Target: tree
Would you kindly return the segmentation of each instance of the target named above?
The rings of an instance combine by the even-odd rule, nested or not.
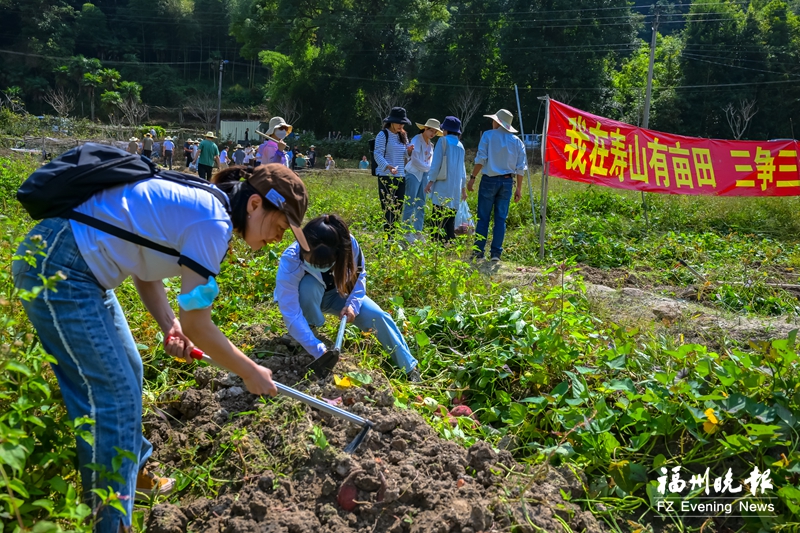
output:
[[[7,107],[14,113],[20,114],[21,113],[26,113],[24,101],[22,97],[22,91],[20,87],[16,86],[8,87],[0,93],[0,107]]]
[[[142,102],[140,97],[142,86],[135,82],[124,81],[119,83],[117,91],[105,91],[101,96],[101,100],[107,108],[116,108],[125,118],[129,125],[135,127],[140,125],[142,120],[148,113],[149,107]]]
[[[94,58],[88,59],[81,54],[70,59],[66,66],[69,74],[76,88],[77,96],[81,97],[82,88],[85,87],[93,94],[95,88],[86,85],[85,75],[88,74],[96,75],[102,69],[102,65],[99,60]]]
[[[627,47],[636,44],[636,32],[640,17],[631,11],[628,0],[608,0],[602,3],[593,0],[511,0],[506,7],[515,14],[508,17],[500,32],[500,56],[507,67],[510,80],[529,91],[520,91],[520,99],[530,108],[537,106],[536,96],[561,90],[574,97],[573,105],[592,111],[599,111],[603,101],[603,89],[609,85],[605,67],[609,61],[615,62],[615,50],[626,51]]]
[[[63,118],[68,116],[70,112],[74,109],[76,101],[75,95],[73,93],[61,86],[54,89],[52,88],[48,89],[44,97],[44,101],[50,105],[55,111],[58,116]]]
[[[753,118],[758,112],[756,105],[756,100],[740,100],[739,105],[735,107],[731,102],[723,108],[727,121],[735,139],[740,140]]]
[[[481,104],[483,100],[481,93],[471,88],[467,87],[455,97],[451,105],[454,113],[462,121],[462,131],[466,130],[467,125]]]
[[[103,79],[100,75],[86,72],[84,75],[83,84],[86,88],[90,102],[90,117],[91,121],[95,121],[95,90],[103,86]]]
[[[202,122],[204,129],[209,130],[215,125],[217,110],[217,100],[211,93],[205,94],[198,94],[191,97],[186,100],[186,110],[193,116]]]
[[[297,123],[302,115],[302,103],[299,103],[297,100],[286,97],[276,101],[272,105],[272,107],[275,111],[275,116],[280,116],[290,125]]]
[[[384,118],[388,116],[393,107],[407,107],[408,103],[408,97],[400,92],[399,92],[388,87],[384,87],[366,95],[366,101],[374,116],[378,118],[379,123],[382,123]]]

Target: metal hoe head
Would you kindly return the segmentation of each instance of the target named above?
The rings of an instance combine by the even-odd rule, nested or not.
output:
[[[343,450],[346,454],[353,454],[363,441],[373,426],[372,422],[366,421],[367,422],[352,442],[347,445]]]

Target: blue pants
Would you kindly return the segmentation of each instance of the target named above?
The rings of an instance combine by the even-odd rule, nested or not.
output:
[[[404,223],[410,223],[416,232],[422,232],[424,220],[424,212],[426,200],[424,189],[427,183],[428,173],[426,172],[419,178],[415,175],[407,173],[405,179],[405,198],[402,218]]]
[[[513,189],[513,178],[495,177],[483,175],[479,187],[477,214],[476,236],[475,245],[479,251],[478,255],[484,257],[485,248],[491,214],[494,212],[494,225],[490,253],[491,257],[500,257],[503,250],[502,246],[506,230],[506,225]]]
[[[94,277],[78,249],[68,220],[55,218],[42,221],[30,232],[17,253],[22,256],[29,249],[36,250],[30,239],[38,234],[46,244],[44,257],[38,255],[35,268],[20,260],[13,262],[12,270],[16,288],[30,290],[42,284],[38,274],[50,277],[60,270],[68,278],[56,284],[57,292],[44,290],[33,300],[22,304],[46,351],[57,359],[58,364],[52,366],[60,387],[70,419],[87,416],[95,421],[95,426],[83,425],[95,436],[92,445],[78,436],[76,443],[85,501],[93,508],[99,503],[97,497],[89,491],[93,488],[112,489],[123,496],[122,503],[127,515],[108,507],[101,509],[95,533],[118,533],[120,523],[130,527],[138,469],[152,452],[152,447],[142,434],[142,392],[143,364],[123,312],[113,291],[104,289]],[[118,473],[125,482],[121,483],[106,478],[102,473],[86,467],[94,462],[112,472],[112,460],[117,454],[114,447],[133,452],[139,461],[123,460]]]
[[[374,330],[378,339],[385,350],[390,353],[396,365],[408,372],[416,367],[417,361],[411,354],[409,348],[397,326],[389,315],[366,295],[361,302],[360,313],[355,317],[354,324],[363,331]],[[346,298],[342,297],[335,289],[326,291],[324,286],[311,275],[307,274],[302,278],[299,287],[299,300],[303,314],[310,326],[322,326],[325,322],[324,314],[339,316],[346,303]]]

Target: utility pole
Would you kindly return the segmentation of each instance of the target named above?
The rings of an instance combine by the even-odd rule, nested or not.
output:
[[[219,138],[220,134],[221,107],[222,80],[224,64],[229,62],[226,60],[220,60],[219,71],[218,97],[218,110],[216,122],[216,134]]]
[[[659,23],[659,7],[657,4],[654,8],[654,18],[652,27],[652,31],[650,51],[648,73],[642,125],[645,130],[649,127],[649,119],[652,91],[652,85],[658,25]],[[644,191],[641,192],[643,209],[646,224],[649,228],[649,218],[648,209],[644,193]]]
[[[649,62],[648,73],[644,109],[642,127],[646,129],[649,127],[649,119],[652,91],[652,85],[657,35],[657,30],[659,23],[659,7],[655,5],[654,22],[653,20]]]

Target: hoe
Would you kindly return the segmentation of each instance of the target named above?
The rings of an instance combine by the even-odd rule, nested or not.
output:
[[[372,422],[342,409],[338,408],[318,399],[303,393],[293,388],[274,381],[279,393],[280,394],[292,398],[333,416],[346,420],[362,427],[362,429],[352,442],[343,449],[344,453],[352,454],[357,449],[373,426]],[[346,325],[347,317],[343,316],[341,321],[334,349],[338,354],[340,352]],[[196,348],[191,353],[192,358],[200,360],[213,365],[218,366],[211,358],[202,351]]]

